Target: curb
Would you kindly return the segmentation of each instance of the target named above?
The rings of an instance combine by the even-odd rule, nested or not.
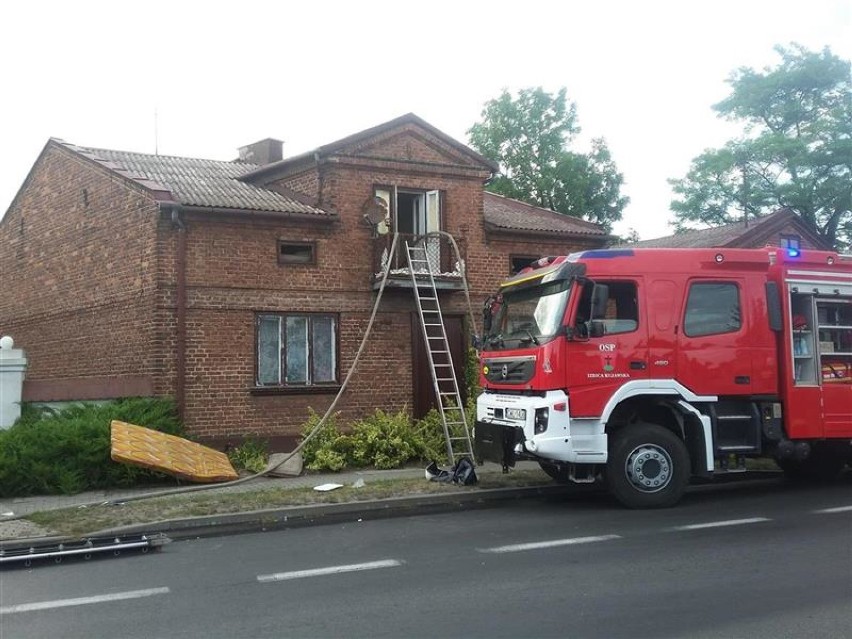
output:
[[[329,504],[318,504],[160,521],[106,529],[95,532],[90,536],[99,536],[162,533],[175,540],[180,539],[210,537],[370,520],[386,519],[416,514],[437,513],[493,507],[501,502],[534,497],[562,496],[577,493],[577,487],[557,485],[515,488],[497,488],[451,495],[431,494],[383,499],[370,501]]]

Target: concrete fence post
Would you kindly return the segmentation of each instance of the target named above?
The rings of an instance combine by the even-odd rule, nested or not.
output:
[[[14,349],[14,340],[9,336],[3,336],[0,340],[0,429],[7,429],[20,417],[21,409],[22,388],[27,366],[27,360],[22,349]]]

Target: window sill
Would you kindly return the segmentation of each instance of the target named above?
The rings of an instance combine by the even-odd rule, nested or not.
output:
[[[313,386],[271,387],[251,387],[249,390],[250,395],[255,396],[284,395],[304,395],[335,394],[342,388],[338,383],[333,385]]]

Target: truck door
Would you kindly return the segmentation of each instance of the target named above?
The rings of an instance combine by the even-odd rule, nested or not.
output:
[[[628,381],[648,378],[648,331],[645,311],[640,301],[641,282],[639,278],[632,280],[597,280],[585,283],[574,313],[575,331],[588,336],[588,340],[572,341],[567,366],[567,386],[570,390],[572,417],[595,417],[601,415],[608,400],[619,387]],[[595,287],[599,298],[596,304],[592,303]]]
[[[743,278],[722,278],[718,279],[692,279],[687,281],[686,299],[678,333],[677,380],[698,395],[742,395],[752,393],[752,361],[749,342],[748,319],[745,315],[746,306],[743,302],[745,288]]]
[[[649,331],[649,376],[653,379],[677,379],[677,359],[676,355],[677,335],[683,288],[682,283],[671,279],[658,279],[649,283],[647,296]]]

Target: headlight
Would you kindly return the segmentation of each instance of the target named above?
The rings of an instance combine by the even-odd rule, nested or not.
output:
[[[549,417],[549,409],[547,407],[535,409],[534,430],[535,434],[539,434],[544,433],[547,429]]]

